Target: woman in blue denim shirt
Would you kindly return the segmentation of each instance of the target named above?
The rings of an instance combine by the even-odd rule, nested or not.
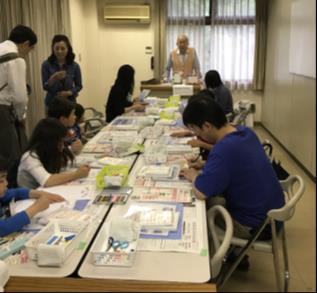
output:
[[[42,63],[42,77],[43,89],[47,91],[45,102],[46,106],[56,97],[64,97],[76,103],[76,97],[78,96],[78,92],[82,89],[82,83],[80,65],[74,61],[75,55],[69,40],[66,35],[54,35],[52,42],[52,52],[48,59]]]

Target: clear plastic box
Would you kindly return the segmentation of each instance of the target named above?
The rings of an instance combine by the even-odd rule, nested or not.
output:
[[[114,250],[109,243],[109,237],[112,237],[112,233],[110,231],[109,227],[109,223],[106,225],[104,225],[97,237],[95,242],[91,250],[92,252],[92,261],[94,265],[99,266],[122,266],[129,267],[133,265],[135,259],[137,246],[139,238],[139,230],[136,239],[128,242],[129,244],[126,249],[118,250],[114,251]]]
[[[89,222],[60,220],[53,220],[46,225],[43,229],[28,241],[25,245],[28,256],[31,260],[37,261],[38,265],[49,266],[61,266],[65,260],[78,246],[83,237],[84,231]],[[57,237],[54,242],[54,237]]]

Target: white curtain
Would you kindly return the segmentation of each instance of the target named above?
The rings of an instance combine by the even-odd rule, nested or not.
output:
[[[37,35],[38,41],[33,51],[27,56],[27,79],[32,89],[32,93],[29,98],[27,116],[27,125],[28,135],[32,130],[39,120],[45,116],[44,98],[45,94],[42,89],[41,76],[41,64],[51,53],[51,40],[55,34],[67,34],[70,38],[70,25],[69,4],[69,0],[1,0],[0,3],[1,14],[0,41],[4,41],[8,36],[12,28],[18,24],[22,24],[31,27]]]
[[[168,8],[167,37],[167,52],[174,48],[178,33],[185,33],[189,35],[191,46],[196,48],[201,65],[202,74],[204,75],[207,71],[213,69],[219,72],[223,80],[230,89],[250,89],[252,85],[254,57],[255,37],[255,0],[168,0]]]

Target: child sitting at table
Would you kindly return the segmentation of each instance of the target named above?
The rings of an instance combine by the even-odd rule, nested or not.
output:
[[[76,103],[70,101],[65,98],[57,97],[49,104],[48,109],[48,117],[52,117],[58,119],[66,128],[70,128],[74,126],[76,122],[76,114],[75,116]],[[80,153],[83,147],[83,146],[79,138],[75,138],[73,131],[68,131],[67,135],[65,138],[65,142],[70,148],[72,152],[76,155]]]
[[[64,171],[62,170],[68,166],[68,164],[73,162],[74,156],[64,142],[67,132],[67,128],[55,118],[46,118],[39,121],[32,134],[26,153],[22,156],[18,170],[18,185],[22,187],[32,188],[36,188],[40,186],[48,187],[63,184],[76,179],[87,177],[90,169],[87,165],[83,165],[74,171]]]
[[[3,237],[11,233],[19,231],[26,225],[30,223],[30,219],[35,215],[40,212],[48,208],[51,203],[64,201],[64,198],[59,195],[37,190],[31,190],[23,188],[17,188],[7,189],[7,180],[6,180],[8,161],[4,158],[0,156],[0,237]],[[11,217],[10,218],[9,211],[9,204],[11,200],[19,200],[28,199],[33,198],[37,200],[29,207],[24,211],[22,211]]]
[[[84,113],[85,115],[85,110],[83,106],[81,104],[77,103],[76,102],[75,113],[76,117],[76,121],[73,127],[69,128],[69,129],[73,134],[73,138],[74,140],[78,139],[83,143],[81,144],[85,144],[87,141],[83,127],[81,125],[84,121],[85,120]]]

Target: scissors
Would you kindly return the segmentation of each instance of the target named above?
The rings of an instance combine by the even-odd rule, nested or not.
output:
[[[125,249],[129,246],[129,242],[125,241],[120,241],[116,240],[115,241],[113,237],[109,237],[108,240],[108,246],[106,251],[109,251],[112,247],[114,251],[120,250],[124,250]]]

